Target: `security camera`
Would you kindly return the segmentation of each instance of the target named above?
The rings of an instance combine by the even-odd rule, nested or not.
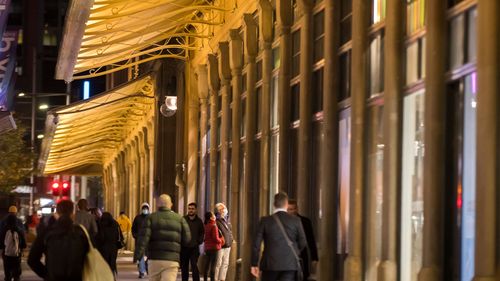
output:
[[[163,116],[167,117],[171,117],[172,116],[176,113],[177,107],[177,97],[175,96],[167,96],[166,95],[164,104],[160,106],[160,112]]]

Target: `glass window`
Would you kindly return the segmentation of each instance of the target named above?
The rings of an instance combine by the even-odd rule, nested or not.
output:
[[[407,4],[406,11],[406,31],[407,35],[410,35],[424,27],[425,21],[425,0],[406,0]]]
[[[241,101],[241,106],[240,113],[241,111],[240,122],[241,120],[240,129],[240,137],[244,137],[246,134],[246,98],[242,98]]]
[[[314,53],[313,58],[314,56],[314,62],[316,62],[324,58],[324,12],[323,10],[315,15],[314,14],[314,19],[313,23],[314,27]]]
[[[273,210],[272,203],[274,195],[279,191],[279,179],[278,174],[279,168],[278,170],[279,162],[279,134],[274,134],[271,136],[270,153],[270,190],[270,210],[271,214]]]
[[[464,50],[465,44],[464,46],[465,26],[465,14],[461,14],[451,19],[449,25],[450,33],[449,31],[450,40],[449,63],[450,69],[454,69],[463,65],[465,60],[464,56],[465,54]]]
[[[296,30],[292,35],[292,77],[299,75],[300,71],[300,30]]]
[[[257,131],[255,132],[261,132],[262,128],[262,112],[261,108],[262,96],[262,89],[261,87],[257,87],[255,93],[256,97],[255,102],[256,100],[256,117],[255,115],[256,121],[256,127]]]
[[[375,24],[385,19],[386,15],[386,0],[372,0],[372,14],[371,23],[374,24]]]
[[[272,77],[271,88],[271,93],[270,97],[271,101],[270,106],[271,111],[270,126],[272,128],[278,126],[278,98],[279,94],[278,91],[278,87],[279,81],[278,76],[274,76]]]
[[[341,20],[340,35],[341,45],[345,44],[346,43],[351,40],[352,24],[352,0],[342,0],[340,1],[341,9]]]
[[[384,75],[384,64],[383,66],[384,58],[384,37],[383,33],[376,35],[372,40],[370,44],[370,96],[380,93],[384,91],[384,81],[383,83]]]
[[[276,69],[280,67],[280,48],[278,47],[274,47],[272,51],[273,59],[273,69]]]
[[[418,81],[420,77],[419,74],[419,66],[420,62],[419,51],[419,42],[417,41],[408,46],[406,49],[406,84],[410,84],[414,83]]]
[[[403,129],[402,152],[402,164],[401,223],[401,280],[418,281],[418,274],[422,266],[423,226],[424,221],[423,172],[424,144],[424,91],[419,91],[404,98],[403,105]]]
[[[383,106],[373,106],[369,108],[368,136],[367,177],[367,222],[366,229],[367,233],[366,254],[366,281],[377,280],[378,265],[382,258],[382,249],[383,193],[383,173],[384,151],[383,124]]]
[[[338,209],[338,231],[337,254],[344,255],[348,253],[349,235],[350,207],[350,166],[351,144],[351,109],[349,108],[340,112],[339,129],[339,158],[338,173],[339,201],[340,203]]]
[[[350,97],[351,75],[351,58],[350,53],[350,49],[349,51],[340,55],[340,62],[339,60],[340,67],[339,72],[340,70],[339,97],[338,95],[339,100],[337,101],[341,101]]]
[[[292,122],[299,120],[300,116],[300,85],[298,82],[297,84],[291,86],[291,112]]]
[[[312,105],[313,113],[320,112],[323,110],[323,85],[324,73],[323,68],[321,68],[313,72],[312,79]]]
[[[467,47],[468,52],[467,56],[468,60],[468,62],[473,62],[477,61],[477,9],[473,8],[475,9],[470,10],[468,14],[468,28],[467,39],[468,49]]]

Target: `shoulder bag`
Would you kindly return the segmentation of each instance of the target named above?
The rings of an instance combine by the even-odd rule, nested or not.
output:
[[[303,281],[303,273],[302,269],[301,260],[298,253],[297,253],[293,243],[288,236],[281,221],[276,214],[272,215],[272,216],[276,222],[280,229],[284,237],[294,256],[296,260],[298,269],[297,272],[297,281]]]
[[[84,226],[79,225],[85,234],[89,245],[89,250],[86,255],[82,275],[82,281],[115,281],[114,276],[108,264],[99,252],[93,245],[91,241],[88,233]]]

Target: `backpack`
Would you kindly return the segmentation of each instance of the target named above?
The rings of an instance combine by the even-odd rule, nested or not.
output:
[[[17,231],[13,230],[7,230],[5,237],[4,243],[5,247],[4,252],[5,256],[14,257],[18,257],[20,253],[19,240],[19,235]]]

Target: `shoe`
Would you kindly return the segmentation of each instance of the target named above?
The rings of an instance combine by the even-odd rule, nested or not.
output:
[[[139,279],[143,279],[144,278],[144,274],[142,273],[140,273],[138,277]]]

